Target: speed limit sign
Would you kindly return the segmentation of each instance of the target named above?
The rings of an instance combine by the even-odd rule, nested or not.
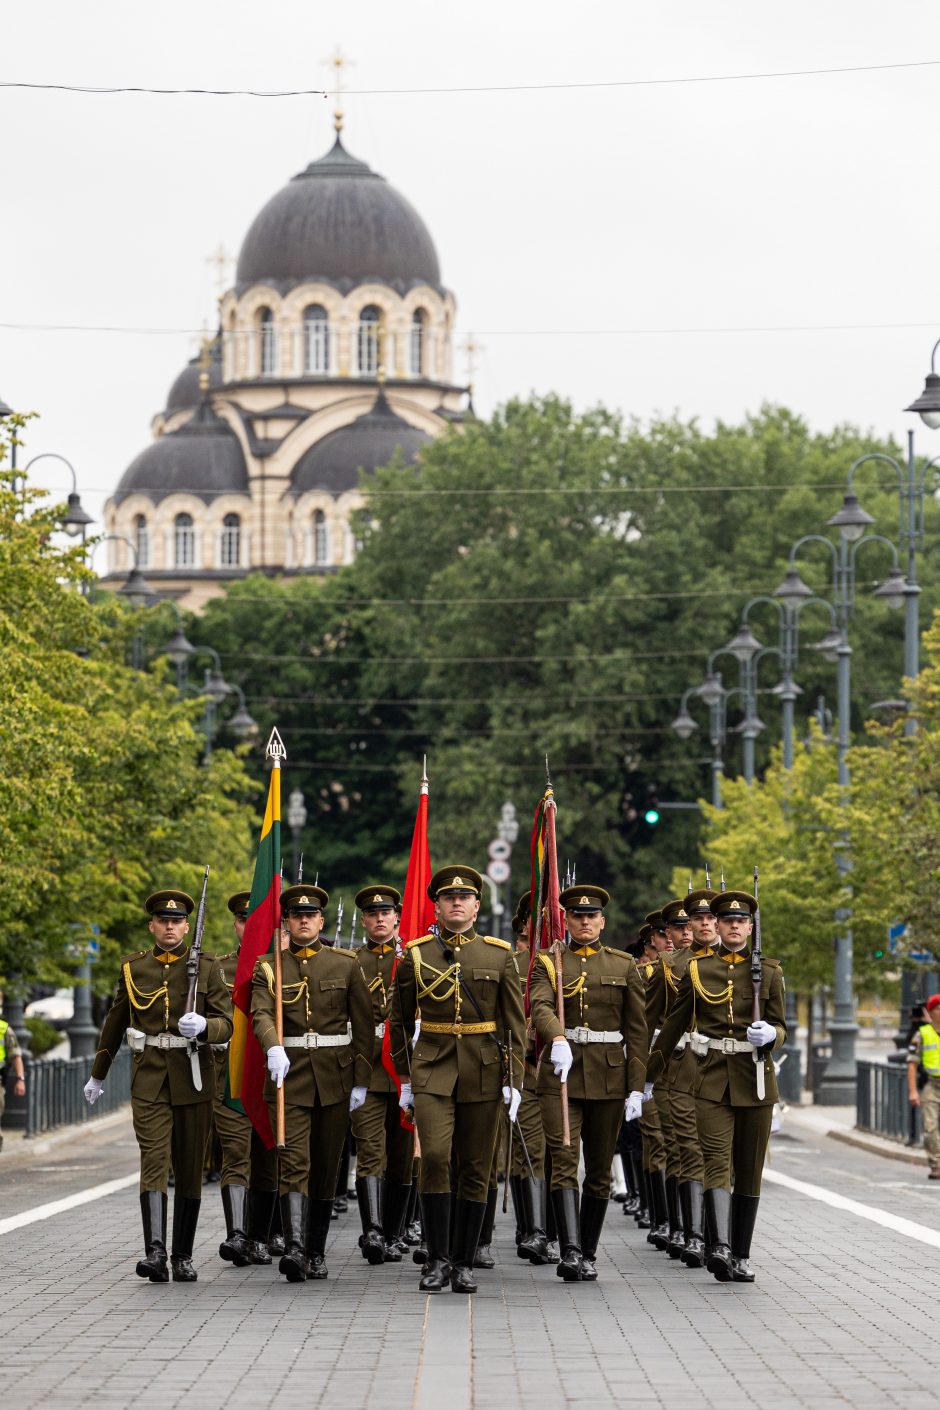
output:
[[[505,883],[509,879],[510,873],[510,865],[504,860],[500,858],[491,860],[487,868],[487,874],[494,883],[498,885]]]

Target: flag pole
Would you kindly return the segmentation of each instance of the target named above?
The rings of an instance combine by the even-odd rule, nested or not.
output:
[[[550,933],[555,937],[552,947],[556,977],[556,1013],[563,1033],[565,1026],[564,985],[564,969],[562,939],[556,923],[558,903],[557,892],[557,858],[554,821],[556,806],[549,773],[548,758],[546,754],[546,809],[545,850],[546,864],[543,871],[543,894],[548,890],[547,901],[550,910],[549,917]],[[567,1081],[561,1081],[559,1087],[562,1123],[562,1138],[564,1146],[570,1146],[571,1142]],[[550,885],[554,876],[555,886]]]
[[[273,932],[275,997],[275,1028],[278,1046],[283,1047],[283,992],[280,909],[278,904]],[[282,1081],[275,1089],[275,1108],[276,1112],[275,1135],[276,1148],[280,1153],[286,1149],[285,1119],[285,1098]],[[266,749],[266,757],[271,759],[273,769],[280,770],[282,760],[286,759],[286,750],[277,729],[273,728]]]

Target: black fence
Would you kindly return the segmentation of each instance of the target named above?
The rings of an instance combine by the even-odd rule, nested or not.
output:
[[[89,1077],[90,1064],[88,1058],[54,1059],[26,1059],[26,1110],[25,1133],[28,1138],[64,1125],[87,1123],[118,1108],[130,1100],[131,1051],[123,1045],[111,1068],[102,1093],[93,1107],[88,1106],[82,1091]]]
[[[910,1146],[920,1145],[922,1138],[922,1126],[919,1108],[912,1108],[908,1100],[907,1064],[890,1064],[858,1060],[857,1064],[856,1129],[876,1134]]]

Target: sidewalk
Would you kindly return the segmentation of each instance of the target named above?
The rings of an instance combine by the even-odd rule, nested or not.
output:
[[[922,1148],[910,1148],[890,1139],[855,1129],[856,1111],[855,1106],[840,1106],[788,1105],[782,1127],[784,1135],[788,1129],[818,1137],[827,1137],[865,1151],[908,1164],[926,1168],[926,1158]]]

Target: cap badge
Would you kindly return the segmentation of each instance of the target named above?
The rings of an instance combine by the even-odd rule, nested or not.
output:
[[[165,909],[176,909],[177,905],[176,901],[172,898],[169,898],[165,904]]]
[[[300,899],[299,897],[300,904],[309,904],[309,898],[305,895],[301,895]]]
[[[462,878],[458,875],[453,878],[452,886],[461,886],[464,884]]]
[[[382,898],[381,893],[376,893],[373,897],[373,904],[381,902]]]
[[[688,915],[684,909],[680,908],[677,914],[677,919],[682,920],[688,920]]]
[[[736,910],[741,910],[742,908],[740,902],[735,899],[730,902],[729,909]]]
[[[589,899],[586,895],[582,895],[579,900],[579,904],[590,904]]]

